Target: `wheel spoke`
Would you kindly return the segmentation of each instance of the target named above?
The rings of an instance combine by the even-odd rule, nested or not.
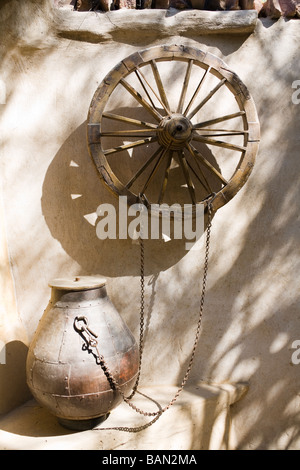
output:
[[[183,84],[179,101],[177,109],[177,113],[182,113],[183,108],[185,100],[189,82],[191,74],[191,72],[193,64],[193,59],[190,59],[188,63],[186,72]]]
[[[222,183],[226,185],[229,183],[214,166],[203,157],[201,153],[194,147],[188,143],[186,145],[189,151],[194,157],[196,159],[198,158],[201,163],[208,168],[211,172],[215,174]]]
[[[166,168],[162,184],[159,196],[158,203],[159,204],[162,202],[164,197],[168,181],[171,164],[173,155],[173,151],[169,151],[169,156],[168,156]]]
[[[223,85],[227,80],[226,78],[223,78],[209,93],[201,102],[200,104],[196,106],[196,108],[187,116],[189,120],[190,119],[209,101],[212,97]]]
[[[170,115],[170,111],[169,110],[165,105],[163,101],[153,88],[149,82],[146,78],[142,71],[137,66],[137,70],[154,95],[162,106],[168,115]],[[146,90],[146,86],[142,85],[151,103],[153,103],[151,97],[150,96]],[[155,105],[153,104],[154,108],[156,109]],[[141,84],[142,84],[141,78],[140,80]]]
[[[111,113],[103,112],[103,114],[102,116],[109,119],[118,121],[123,122],[134,125],[138,125],[145,128],[150,128],[157,129],[157,125],[148,122],[142,121],[124,116],[118,115]]]
[[[211,69],[210,65],[207,70],[206,70],[197,87],[189,103],[184,112],[184,115],[188,115],[187,114],[193,103],[200,90],[203,85],[203,84]]]
[[[159,122],[162,120],[162,116],[159,114],[157,110],[152,107],[149,103],[145,101],[141,95],[127,82],[123,79],[121,79],[120,82],[124,87],[141,105]]]
[[[141,85],[149,100],[153,108],[156,110],[156,107],[145,85],[141,77],[142,76],[143,76],[139,68],[138,67],[136,71],[135,69],[135,73]]]
[[[226,129],[208,128],[203,128],[199,129],[195,129],[196,131],[201,132],[209,132],[209,134],[194,134],[196,135],[200,135],[203,137],[210,137],[225,136],[244,135],[244,136],[248,134],[250,132],[243,130],[234,130]]]
[[[233,150],[238,151],[245,151],[247,147],[240,146],[226,142],[220,140],[220,141],[203,136],[197,135],[193,135],[193,140],[204,143],[210,145],[216,146]]]
[[[164,89],[160,74],[155,60],[152,60],[151,63],[152,70],[156,83],[161,99],[162,103],[165,107],[169,115],[170,109],[169,103],[167,97],[167,96]]]
[[[178,158],[184,175],[188,188],[192,202],[193,205],[197,204],[196,203],[195,189],[189,173],[187,162],[184,155],[183,151],[178,151]]]
[[[159,167],[164,157],[168,151],[170,147],[166,147],[168,148],[163,149],[155,165],[147,179],[141,192],[140,193],[140,194],[144,194],[149,184]]]
[[[125,186],[128,190],[136,180],[146,169],[157,156],[162,152],[163,148],[160,146],[153,154],[137,172],[130,180]]]
[[[198,129],[203,128],[208,125],[210,125],[222,122],[229,120],[245,115],[245,111],[241,111],[239,112],[227,115],[222,116],[218,118],[213,119],[200,123],[193,125],[194,129]]]
[[[213,192],[207,188],[201,180],[196,172],[187,159],[187,163],[189,167],[193,173],[196,178],[206,191],[208,191],[208,193],[209,193]]]
[[[117,147],[108,149],[103,151],[104,155],[108,155],[123,151],[124,150],[140,146],[155,142],[158,140],[157,137],[151,137],[145,139],[134,142],[127,144],[122,145]]]
[[[204,181],[204,182],[201,180],[198,174],[191,165],[187,159],[187,163],[196,177],[200,183],[208,193],[212,193],[213,191],[202,170],[199,162],[197,158],[191,153],[190,152],[191,156],[192,154],[193,160],[196,164],[199,172]],[[188,147],[187,150],[189,150]]]
[[[155,132],[160,132],[164,129],[158,128],[156,129],[141,129],[129,130],[111,131],[100,132],[100,137],[147,137],[147,134]]]

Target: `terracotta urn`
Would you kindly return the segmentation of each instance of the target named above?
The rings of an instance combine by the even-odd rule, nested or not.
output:
[[[122,400],[122,396],[110,381],[103,365],[102,357],[110,372],[124,394],[130,394],[138,372],[139,353],[137,344],[132,334],[107,295],[106,282],[103,278],[86,276],[67,279],[56,279],[50,282],[51,292],[51,299],[41,319],[28,352],[27,363],[27,383],[35,399],[57,417],[61,424],[69,428],[78,430],[89,429],[105,419],[108,415]]]

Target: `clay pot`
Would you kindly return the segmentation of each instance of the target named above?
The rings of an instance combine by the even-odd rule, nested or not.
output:
[[[107,417],[111,410],[117,406],[122,400],[120,393],[112,386],[99,358],[101,354],[114,378],[120,386],[123,393],[129,394],[138,372],[138,348],[134,338],[107,295],[104,279],[96,277],[80,277],[69,279],[57,279],[48,284],[52,289],[50,302],[41,319],[29,349],[27,360],[27,383],[35,399],[57,417],[63,425],[72,429],[90,429]]]

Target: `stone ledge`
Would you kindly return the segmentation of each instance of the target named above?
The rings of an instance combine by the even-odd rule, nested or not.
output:
[[[247,391],[247,386],[243,384],[202,384],[186,386],[173,406],[168,410],[151,426],[140,432],[136,433],[113,430],[96,429],[80,432],[72,432],[62,427],[52,415],[33,400],[7,414],[0,419],[0,450],[142,450],[223,450],[230,449],[233,438],[230,422],[230,406],[242,398]],[[123,426],[135,427],[149,422],[152,418],[140,416],[126,404],[122,402],[99,427],[104,428]],[[142,389],[143,393],[160,403],[164,408],[173,397],[177,390],[177,386],[163,386]],[[157,405],[140,394],[135,395],[134,404],[144,410],[149,411],[157,411]]]
[[[248,34],[254,31],[257,23],[258,14],[256,10],[220,11],[186,10],[181,11],[173,9],[165,10],[120,10],[108,12],[86,12],[64,11],[56,10],[55,15],[55,23],[57,34],[64,38],[88,42],[96,43],[123,38],[127,35],[131,40],[134,35],[146,33],[154,39],[174,36],[193,37],[210,34]]]

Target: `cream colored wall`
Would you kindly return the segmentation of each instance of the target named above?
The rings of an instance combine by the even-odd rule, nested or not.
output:
[[[5,215],[1,193],[0,200],[0,290],[1,301],[0,306],[0,415],[21,404],[24,400],[30,396],[26,383],[25,372],[25,365],[28,348],[27,347],[28,339],[27,334],[18,314],[13,276],[11,268],[7,244],[6,235]]]
[[[300,24],[298,20],[272,22],[268,20],[260,21],[252,35],[212,35],[185,37],[152,35],[151,31],[133,37],[130,31],[116,42],[108,39],[101,43],[57,37],[51,20],[52,14],[46,2],[11,2],[4,3],[0,14],[13,35],[3,34],[0,76],[7,88],[6,104],[2,106],[1,126],[2,132],[1,171],[6,241],[3,234],[1,283],[9,299],[3,296],[0,322],[5,343],[18,342],[25,351],[49,298],[48,280],[53,277],[79,274],[100,274],[107,277],[109,295],[134,333],[138,336],[139,292],[139,251],[129,240],[99,241],[88,214],[94,213],[100,202],[118,203],[99,181],[87,150],[86,139],[86,116],[94,91],[108,71],[120,60],[136,50],[160,43],[183,43],[207,50],[223,58],[247,85],[256,103],[262,127],[262,140],[256,165],[248,182],[235,198],[218,212],[213,222],[209,278],[201,338],[191,381],[249,382],[249,393],[233,407],[233,423],[236,433],[237,447],[246,449],[269,448],[298,448],[300,443],[297,411],[299,404],[299,366],[291,364],[292,342],[300,338],[299,315],[299,214],[299,106],[292,103],[292,82],[300,78],[299,52]],[[204,251],[185,252],[181,243],[152,242],[146,245],[146,302],[147,326],[145,356],[141,381],[145,385],[164,383],[180,383],[191,351],[197,317]],[[12,407],[6,391],[18,394],[18,400],[27,398],[25,389],[5,377],[8,365],[0,365],[0,414]],[[24,364],[24,353],[18,353],[15,363]],[[12,376],[18,365],[14,363],[9,369]]]

